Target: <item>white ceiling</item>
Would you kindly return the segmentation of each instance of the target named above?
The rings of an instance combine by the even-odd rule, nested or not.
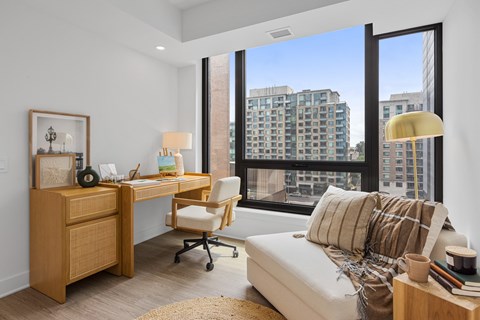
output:
[[[265,0],[139,0],[135,1],[127,0],[20,0],[46,14],[65,21],[90,32],[160,60],[179,67],[197,63],[201,58],[281,41],[272,39],[266,32],[284,27],[290,27],[296,38],[369,23],[374,23],[374,33],[381,33],[441,22],[455,0]],[[166,46],[166,51],[154,50],[157,45]],[[180,10],[181,5],[186,5],[186,9]]]
[[[171,4],[175,6],[181,10],[185,10],[193,7],[207,2],[211,1],[213,0],[168,0]]]

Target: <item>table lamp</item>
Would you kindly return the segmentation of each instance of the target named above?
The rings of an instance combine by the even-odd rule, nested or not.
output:
[[[411,141],[413,154],[414,178],[415,199],[418,199],[418,188],[416,154],[416,146],[415,141],[419,139],[442,136],[444,132],[443,127],[443,123],[439,116],[432,112],[416,111],[397,115],[388,121],[385,127],[385,140],[389,142],[396,141]]]
[[[183,158],[180,153],[180,149],[192,149],[192,133],[186,132],[164,132],[163,135],[163,145],[162,143],[163,148],[167,148],[176,149],[177,153],[174,155],[177,175],[184,175],[184,171]]]

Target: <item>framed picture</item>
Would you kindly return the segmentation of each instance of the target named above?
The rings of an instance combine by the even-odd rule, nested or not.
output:
[[[72,186],[75,185],[75,154],[37,154],[36,158],[35,183],[37,189],[53,188],[58,187]]]
[[[71,114],[47,111],[33,110],[29,110],[29,148],[30,186],[36,188],[36,182],[33,177],[36,177],[36,166],[35,164],[37,155],[74,154],[75,160],[75,171],[77,173],[84,169],[90,162],[90,117],[85,115]]]
[[[176,167],[175,160],[174,156],[157,156],[157,158],[159,173],[175,173],[176,171]]]

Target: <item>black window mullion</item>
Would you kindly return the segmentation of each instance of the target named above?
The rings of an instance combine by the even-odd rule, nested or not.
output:
[[[246,167],[278,169],[293,170],[305,170],[320,171],[359,172],[368,167],[368,165],[364,162],[338,162],[334,161],[326,162],[306,161],[286,160],[271,161],[258,160],[253,159],[251,160],[244,160],[239,164]]]
[[[210,130],[210,84],[209,80],[210,76],[209,63],[209,58],[203,58],[202,61],[202,173],[210,173],[210,138],[209,134]]]
[[[368,172],[366,177],[362,181],[362,190],[369,191],[374,191],[379,190],[379,112],[378,108],[379,104],[379,39],[373,36],[373,25],[369,24],[365,26],[365,161],[368,167]]]
[[[439,117],[443,119],[443,56],[442,51],[443,43],[442,41],[443,37],[442,24],[438,24],[434,26],[435,35],[434,33],[434,98],[435,100],[434,111]],[[434,201],[443,202],[443,137],[434,138],[434,192]]]
[[[245,145],[244,123],[245,115],[246,85],[245,62],[245,51],[239,51],[235,53],[235,174],[241,178],[241,192],[243,199],[247,199],[247,169],[240,165],[243,161],[244,157]]]

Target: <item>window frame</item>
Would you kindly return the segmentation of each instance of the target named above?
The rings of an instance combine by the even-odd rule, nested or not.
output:
[[[263,169],[361,173],[361,191],[374,191],[379,190],[380,176],[379,157],[379,40],[425,31],[435,30],[434,64],[435,72],[434,81],[435,113],[443,118],[442,85],[442,23],[430,25],[377,35],[373,35],[373,24],[365,25],[365,50],[364,73],[365,81],[364,85],[365,111],[364,123],[365,127],[365,161],[294,160],[248,159],[244,157],[246,149],[245,129],[246,105],[246,54],[245,50],[235,52],[235,175],[241,178],[241,192],[243,199],[239,202],[239,206],[260,209],[271,210],[306,215],[310,215],[313,210],[312,206],[288,204],[247,199],[247,169]],[[202,101],[203,117],[202,140],[202,172],[209,172],[209,114],[210,110],[209,101],[209,67],[208,58],[203,58],[202,63],[202,86],[203,96]],[[443,201],[443,140],[440,136],[434,140],[434,183],[435,201]]]

